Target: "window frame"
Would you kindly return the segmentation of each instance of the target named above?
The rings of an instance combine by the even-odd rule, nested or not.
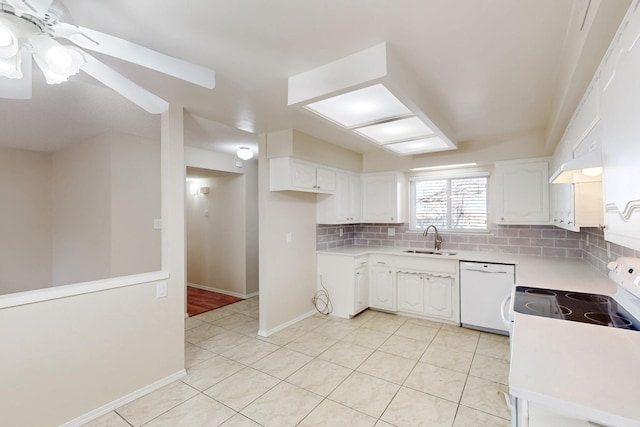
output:
[[[485,228],[439,228],[439,231],[450,233],[488,233],[490,225],[490,171],[475,171],[473,172],[465,172],[441,174],[419,175],[409,177],[409,198],[410,204],[409,217],[409,230],[416,232],[423,232],[424,228],[417,227],[416,208],[416,183],[422,181],[430,181],[447,180],[447,222],[451,223],[451,180],[460,179],[486,178],[486,217],[487,219]]]

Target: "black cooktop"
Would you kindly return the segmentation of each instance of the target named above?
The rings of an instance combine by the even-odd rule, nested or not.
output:
[[[614,298],[604,295],[521,286],[517,286],[514,303],[514,310],[519,313],[543,317],[554,318],[591,324],[640,331],[640,321],[631,316]]]

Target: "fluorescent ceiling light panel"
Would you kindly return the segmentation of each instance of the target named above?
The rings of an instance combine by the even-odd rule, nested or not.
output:
[[[433,151],[439,151],[448,148],[447,144],[439,137],[434,137],[430,138],[426,138],[388,144],[383,147],[402,155],[407,155],[423,153]]]
[[[477,163],[473,162],[473,163],[451,164],[447,165],[443,165],[424,167],[412,168],[409,170],[414,171],[423,171],[432,170],[451,169],[469,167],[477,166]]]
[[[411,117],[382,123],[355,129],[353,130],[362,135],[379,144],[384,144],[411,139],[415,139],[429,136],[435,133],[421,120],[417,117]]]
[[[312,103],[304,107],[347,128],[411,114],[410,110],[403,104],[385,87],[381,83]]]

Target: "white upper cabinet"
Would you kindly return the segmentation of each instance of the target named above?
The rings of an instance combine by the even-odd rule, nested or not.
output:
[[[312,163],[289,157],[284,157],[280,158],[275,158],[270,160],[270,191],[287,191],[285,190],[320,193],[334,193],[336,185],[336,173],[333,169]]]
[[[406,184],[404,175],[401,173],[392,172],[390,173],[375,173],[362,175],[362,222],[401,223],[405,221],[404,215],[405,195]]]
[[[361,180],[359,175],[342,172],[336,172],[336,180],[335,193],[331,195],[322,196],[318,196],[317,224],[339,224],[359,222],[361,218]]]
[[[496,224],[549,224],[549,185],[548,181],[549,165],[547,159],[531,159],[527,160],[508,161],[495,163],[496,211]]]
[[[640,70],[640,14],[639,1],[634,1],[602,63],[600,73],[603,172],[603,191],[605,210],[605,239],[636,250],[640,250],[640,168],[637,163],[640,158],[640,86],[639,82]]]

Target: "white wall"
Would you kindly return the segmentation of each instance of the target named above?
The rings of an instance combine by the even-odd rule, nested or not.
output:
[[[269,134],[261,135],[259,163],[259,198],[260,270],[260,334],[268,335],[293,322],[315,312],[311,301],[316,289],[316,195],[311,193],[291,192],[269,192],[269,175],[268,152],[270,148]],[[287,242],[287,236],[290,232],[292,242]]]
[[[0,148],[0,243],[0,295],[51,286],[52,264],[51,177],[51,154],[38,152],[5,148]]]

